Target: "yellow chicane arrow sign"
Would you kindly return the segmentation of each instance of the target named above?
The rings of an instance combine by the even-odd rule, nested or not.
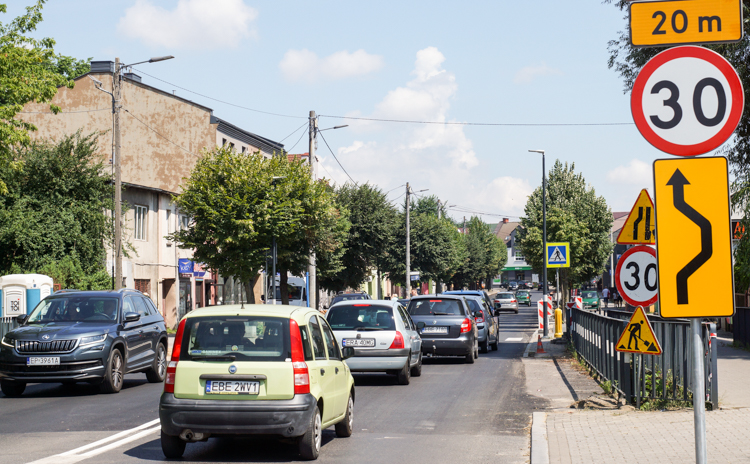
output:
[[[652,199],[645,188],[640,193],[633,207],[630,212],[626,221],[619,233],[617,240],[617,244],[655,244],[654,223],[654,209]]]
[[[722,157],[667,159],[656,160],[653,164],[657,239],[657,262],[660,314],[664,317],[728,317],[734,314],[734,294],[728,184],[727,158]]]
[[[723,42],[739,42],[743,36],[742,0],[667,0],[665,1],[656,1],[634,2],[630,4],[630,21],[631,43],[637,47],[679,45],[677,44],[699,44]]]

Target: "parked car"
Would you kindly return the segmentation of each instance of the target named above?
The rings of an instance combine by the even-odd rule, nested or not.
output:
[[[359,292],[355,293],[341,293],[334,296],[330,302],[329,308],[335,304],[342,301],[363,300],[369,300],[371,299],[370,295],[364,292]]]
[[[600,305],[600,301],[599,296],[597,291],[593,290],[585,290],[581,292],[582,302],[583,309],[587,309],[591,308],[598,309]]]
[[[21,325],[4,336],[0,345],[0,388],[7,397],[20,397],[28,383],[53,383],[74,384],[81,381],[99,385],[102,392],[117,393],[122,388],[124,375],[144,371],[148,381],[156,383],[164,381],[167,361],[167,334],[164,320],[150,299],[136,290],[123,289],[118,291],[69,291],[52,294],[41,301],[28,316],[20,316],[16,319]]]
[[[481,313],[472,314],[464,297],[460,295],[442,295],[427,295],[412,297],[409,304],[408,311],[413,321],[417,323],[422,340],[422,352],[427,355],[433,356],[464,356],[467,363],[473,363],[478,356],[478,331],[475,317],[479,317]]]
[[[443,295],[462,295],[466,296],[469,295],[478,296],[482,298],[487,304],[491,309],[493,305],[493,302],[491,298],[488,293],[484,290],[452,290],[450,291],[446,291],[440,294]]]
[[[508,287],[507,287],[509,291],[514,291],[518,290],[519,286],[517,282],[513,281],[511,281],[508,283]]]
[[[466,302],[468,303],[470,310],[475,316],[475,321],[477,325],[478,335],[478,342],[481,353],[488,353],[490,346],[493,351],[498,350],[498,327],[494,317],[494,312],[482,297],[471,295],[465,295]],[[476,316],[476,312],[481,312],[481,316]]]
[[[527,289],[529,290],[533,288],[532,282],[528,281],[524,281],[519,283],[519,289]]]
[[[496,295],[494,299],[494,308],[497,314],[498,313],[504,310],[514,311],[517,315],[518,311],[518,302],[514,293],[508,292],[501,292]]]
[[[245,304],[201,308],[188,313],[179,324],[159,406],[162,450],[167,458],[181,458],[188,442],[204,441],[211,437],[262,434],[295,439],[303,459],[315,459],[319,456],[323,429],[334,426],[338,437],[349,437],[353,430],[354,381],[345,360],[353,355],[354,349],[348,346],[341,350],[326,320],[313,307],[250,305]]]
[[[421,339],[417,328],[404,307],[396,300],[370,300],[357,302],[348,301],[337,303],[328,310],[326,317],[340,346],[354,348],[354,355],[346,361],[352,372],[384,372],[397,376],[398,384],[409,385],[411,376],[421,376],[422,360]]]
[[[531,306],[531,296],[530,292],[524,290],[520,290],[515,293],[517,303],[518,305],[523,304],[527,306]]]

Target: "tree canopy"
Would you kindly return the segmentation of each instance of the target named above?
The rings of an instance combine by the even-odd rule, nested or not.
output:
[[[474,216],[467,222],[465,235],[459,234],[463,242],[464,253],[463,261],[450,281],[458,287],[480,288],[483,282],[487,289],[491,288],[492,281],[505,265],[507,261],[507,248],[501,240],[495,236],[489,225],[485,224],[479,217]]]
[[[0,267],[1,273],[40,273],[50,275],[57,282],[68,288],[90,289],[110,288],[111,281],[105,270],[105,242],[112,243],[112,222],[105,213],[113,208],[113,188],[110,175],[104,173],[102,164],[94,154],[96,150],[97,134],[86,136],[77,133],[56,143],[41,141],[31,143],[28,147],[15,149],[13,156],[18,162],[18,169],[0,171],[0,180],[6,185],[7,195],[0,195]]]
[[[295,275],[303,274],[311,252],[317,253],[326,267],[335,268],[339,264],[343,238],[348,228],[348,211],[337,208],[333,200],[333,193],[325,183],[312,181],[308,167],[296,161],[289,161],[284,157],[265,158],[259,153],[239,153],[230,148],[216,147],[199,160],[183,188],[183,193],[174,198],[180,210],[191,217],[191,227],[173,233],[172,237],[184,248],[193,248],[195,259],[226,276],[233,276],[245,284],[251,301],[255,299],[252,288],[260,270],[266,268],[272,241],[276,237],[278,262],[277,270],[280,274],[282,302],[288,304],[286,284],[287,270]]]
[[[561,281],[567,289],[569,284],[577,286],[589,281],[604,270],[604,266],[613,246],[609,236],[613,219],[611,211],[602,196],[597,196],[593,188],[587,185],[582,173],[576,173],[574,164],[562,164],[558,159],[548,174],[547,191],[547,242],[570,242],[570,268],[560,268]],[[519,246],[526,260],[536,272],[540,273],[544,266],[542,198],[542,189],[540,185],[530,196],[525,207],[525,217],[521,218],[521,224],[517,234]]]
[[[0,170],[16,168],[18,160],[12,158],[13,148],[19,146],[24,147],[30,144],[29,131],[37,130],[34,125],[23,121],[16,117],[28,102],[45,103],[51,101],[60,86],[72,88],[74,84],[74,78],[88,72],[90,59],[85,61],[57,54],[54,50],[55,41],[51,38],[35,39],[27,35],[35,30],[42,19],[41,9],[46,0],[38,0],[35,4],[26,8],[26,13],[5,24],[0,22]],[[62,110],[55,105],[50,105],[50,111],[57,113]],[[7,4],[0,4],[0,12],[7,13]],[[6,186],[0,182],[0,193],[5,193]]]

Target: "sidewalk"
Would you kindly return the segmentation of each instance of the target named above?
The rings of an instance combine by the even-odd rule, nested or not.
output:
[[[532,395],[545,398],[549,405],[545,410],[534,413],[531,434],[531,464],[576,464],[608,462],[642,464],[654,462],[671,463],[695,462],[693,409],[675,411],[637,411],[629,406],[617,407],[616,402],[603,394],[603,390],[569,357],[564,344],[558,344],[548,340],[543,341],[544,354],[536,354],[536,335],[523,360],[527,381],[527,392]],[[750,389],[746,387],[750,381],[750,352],[729,347],[731,339],[719,338],[719,372],[720,410],[707,412],[706,419],[708,460],[712,463],[750,463]]]

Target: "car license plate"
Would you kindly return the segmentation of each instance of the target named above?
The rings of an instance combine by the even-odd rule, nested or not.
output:
[[[245,381],[222,381],[208,380],[206,382],[205,393],[207,394],[256,395],[259,393],[259,382]]]
[[[27,357],[27,366],[38,365],[60,365],[60,357]]]
[[[421,330],[423,334],[447,334],[448,332],[448,327],[425,327]]]
[[[342,339],[343,346],[350,347],[375,347],[375,339]]]

